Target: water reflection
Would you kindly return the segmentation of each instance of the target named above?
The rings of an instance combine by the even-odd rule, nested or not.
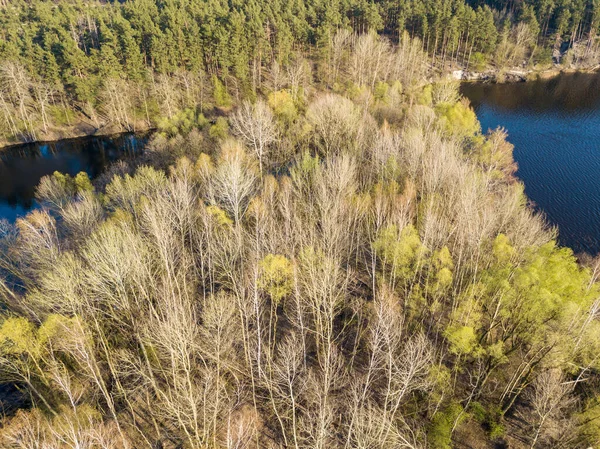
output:
[[[545,213],[552,224],[558,225],[560,243],[571,247],[577,252],[588,252],[594,254],[600,252],[600,141],[600,74],[565,74],[552,79],[513,84],[490,84],[464,83],[461,88],[462,93],[470,99],[484,130],[502,126],[508,131],[509,139],[515,146],[514,156],[519,166],[517,174],[524,182],[526,195]]]
[[[506,110],[528,110],[542,113],[550,111],[561,112],[565,111],[579,113],[589,110],[596,110],[600,104],[600,78],[599,74],[576,73],[572,74],[564,74],[548,80],[544,80],[520,83],[503,84],[467,83],[462,85],[461,89],[476,109],[482,102]]]
[[[15,146],[4,150],[0,150],[0,219],[4,218],[13,221],[19,216],[23,215],[35,205],[35,189],[42,177],[57,171],[74,175],[82,171],[86,172],[93,178],[99,175],[110,163],[120,159],[133,157],[140,154],[148,138],[147,134],[124,134],[113,136],[104,136],[65,140],[49,143],[38,143]]]

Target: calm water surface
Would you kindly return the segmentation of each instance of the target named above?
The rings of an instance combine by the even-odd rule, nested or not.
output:
[[[99,175],[110,163],[120,159],[130,158],[140,154],[147,140],[147,134],[121,134],[123,135],[90,137],[64,140],[50,143],[37,143],[15,146],[4,150],[0,149],[0,219],[6,219],[13,222],[17,217],[24,215],[36,205],[34,197],[36,187],[42,177],[57,171],[74,175],[82,171],[86,172],[93,178]]]
[[[539,210],[545,213],[550,223],[559,227],[559,243],[571,247],[576,253],[585,252],[593,254],[600,252],[600,74],[568,74],[549,80],[512,84],[496,84],[466,83],[461,86],[462,93],[471,101],[484,131],[501,126],[507,130],[510,142],[514,144],[514,157],[518,164],[518,175],[525,185],[525,192]]]

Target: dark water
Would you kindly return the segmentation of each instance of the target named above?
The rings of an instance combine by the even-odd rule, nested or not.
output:
[[[518,164],[518,175],[525,185],[525,192],[538,208],[545,213],[550,223],[559,227],[559,243],[571,247],[576,253],[585,252],[593,254],[600,252],[600,74],[567,74],[548,80],[511,84],[464,83],[461,87],[462,94],[469,98],[485,131],[501,126],[507,130],[510,142],[514,144],[514,157]]]
[[[42,177],[53,173],[57,171],[74,175],[82,171],[86,171],[91,178],[98,176],[111,162],[126,158],[131,158],[140,154],[148,138],[146,134],[122,134],[113,136],[104,136],[70,139],[49,143],[37,143],[21,145],[0,150],[0,219],[7,219],[12,222],[18,217],[26,214],[31,208],[35,207],[34,190]]]

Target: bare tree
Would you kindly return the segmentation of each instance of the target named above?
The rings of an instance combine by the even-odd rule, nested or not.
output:
[[[260,100],[253,105],[246,101],[242,105],[232,117],[231,122],[234,133],[238,135],[246,145],[253,150],[259,162],[259,169],[262,177],[263,165],[269,155],[270,147],[276,142],[278,135],[277,126],[272,111],[264,101]]]
[[[221,154],[215,172],[209,181],[209,192],[210,198],[214,203],[222,206],[234,219],[235,223],[239,223],[246,211],[251,196],[254,192],[256,187],[257,173],[255,166],[245,153],[243,148],[239,143],[230,141],[223,144]]]
[[[42,121],[44,132],[48,132],[48,129],[51,123],[48,114],[48,108],[52,103],[57,92],[53,87],[42,81],[37,81],[32,84],[33,95]]]
[[[17,126],[14,121],[10,120],[14,130],[19,130],[26,141],[36,140],[34,110],[34,100],[31,93],[32,82],[23,66],[6,60],[0,67],[0,90],[2,97],[2,104],[5,109],[5,114],[9,114],[7,99],[14,107],[21,123],[21,127]]]
[[[530,404],[535,418],[532,423],[533,427],[533,434],[531,437],[530,448],[532,449],[544,438],[557,434],[562,428],[561,420],[564,416],[565,411],[573,404],[573,400],[570,396],[574,385],[567,382],[559,369],[550,369],[543,372],[536,377],[530,390],[527,392],[526,397]]]
[[[432,95],[433,103],[434,105],[443,104],[453,104],[459,101],[460,97],[459,90],[459,83],[455,81],[449,81],[445,80],[440,82],[433,84]]]
[[[108,123],[117,123],[119,127],[127,131],[135,131],[135,125],[132,100],[132,87],[127,81],[120,78],[113,78],[105,80],[103,90],[100,96],[102,101],[102,106],[104,111],[105,121]]]
[[[391,53],[389,44],[385,39],[380,37],[373,33],[368,33],[355,37],[355,43],[350,63],[350,74],[355,83],[360,86],[368,86],[373,90],[377,81],[386,80],[389,73],[389,65]]]
[[[179,109],[180,102],[179,91],[175,88],[173,79],[166,75],[160,75],[154,80],[153,91],[161,103],[161,109],[166,112],[168,118],[172,118]]]
[[[332,85],[337,82],[342,74],[341,71],[347,57],[347,52],[349,51],[352,38],[352,33],[346,29],[340,29],[332,37],[330,45],[331,49],[330,54],[330,61],[329,65],[330,69],[330,84]]]
[[[62,210],[62,217],[69,233],[76,239],[81,241],[90,235],[91,233],[101,221],[104,215],[101,203],[93,193],[89,192],[83,192],[78,195],[78,199],[70,203]]]
[[[351,151],[358,146],[361,129],[362,114],[358,107],[349,99],[331,94],[321,96],[321,97],[310,105],[307,112],[307,117],[310,123],[314,126],[317,136],[325,154],[335,154],[347,150]]]

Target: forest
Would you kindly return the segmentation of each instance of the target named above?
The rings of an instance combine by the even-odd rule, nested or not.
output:
[[[477,52],[492,61],[505,44],[535,22],[540,49],[559,38],[595,42],[597,3],[525,4],[400,3],[355,1],[231,2],[206,1],[34,2],[0,1],[1,102],[5,135],[33,140],[71,121],[86,120],[98,129],[115,120],[120,129],[157,128],[142,157],[115,164],[93,181],[84,172],[73,177],[59,173],[43,178],[37,190],[38,208],[13,223],[0,221],[0,446],[12,449],[229,449],[274,448],[315,449],[588,448],[600,445],[600,258],[578,257],[556,244],[556,232],[528,204],[504,129],[482,130],[468,102],[460,97],[457,84],[438,75],[434,68],[446,59],[466,60]],[[474,20],[461,22],[454,48],[445,21],[460,17],[458,10],[475,14]]]
[[[480,71],[490,67],[502,77],[503,70],[516,67],[549,67],[554,63],[566,67],[597,67],[600,63],[600,6],[597,0],[464,1],[460,0],[272,0],[228,1],[218,0],[137,0],[112,3],[88,0],[49,1],[45,0],[0,0],[0,144],[40,140],[51,140],[76,135],[156,128],[165,117],[169,119],[186,107],[204,110],[256,97],[269,81],[268,70],[287,71],[302,59],[310,61],[317,79],[325,88],[334,89],[337,82],[335,68],[343,46],[336,31],[343,30],[355,33],[377,32],[394,45],[399,45],[405,33],[421,42],[421,47],[430,57],[430,71],[435,73],[458,69]]]

